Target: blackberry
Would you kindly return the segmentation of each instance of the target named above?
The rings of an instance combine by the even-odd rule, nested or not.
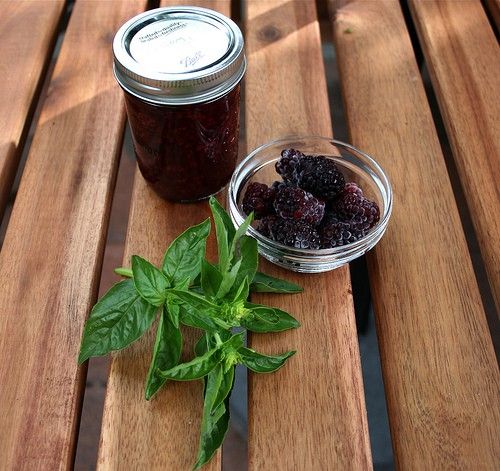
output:
[[[337,166],[334,161],[323,156],[306,156],[300,161],[299,170],[297,171],[298,185],[305,190],[314,194],[315,196],[328,201],[333,199],[344,190],[345,182],[344,176]]]
[[[304,249],[320,249],[320,238],[318,233],[314,227],[302,221],[299,221],[287,219],[277,218],[270,227],[271,238],[277,242],[292,247]]]
[[[274,208],[277,215],[285,219],[291,219],[304,222],[313,225],[319,224],[324,215],[325,203],[319,200],[309,193],[299,188],[287,186],[281,186],[276,192],[276,196],[274,202]]]
[[[339,220],[334,213],[329,213],[325,215],[319,230],[321,241],[321,248],[332,248],[345,245],[357,241],[366,234],[361,225],[360,225],[355,221],[348,221],[348,222]]]
[[[274,215],[269,215],[271,216],[266,216],[260,220],[256,227],[256,230],[266,237],[271,238],[271,229],[272,227],[275,223],[277,221],[278,217]]]
[[[277,173],[281,175],[284,181],[292,183],[296,185],[298,183],[298,179],[297,170],[300,164],[301,159],[305,156],[303,153],[294,149],[284,149],[281,153],[281,158],[276,162],[275,166]]]
[[[282,181],[274,181],[272,185],[271,184],[271,188],[277,191],[278,190],[285,187],[290,186],[296,186],[289,183]]]
[[[363,196],[363,192],[361,188],[356,184],[354,182],[350,182],[345,184],[344,191],[346,193],[352,193],[356,194],[360,196]]]
[[[251,182],[247,188],[242,203],[242,208],[245,213],[250,214],[253,210],[255,219],[259,219],[269,214],[273,214],[273,203],[276,191],[264,184],[256,182]]]
[[[364,196],[362,191],[355,183],[348,183],[341,194],[332,203],[330,207],[331,212],[335,213],[338,219],[347,222],[351,221],[358,229],[366,232],[376,224],[380,218],[380,211],[378,206],[375,202],[368,199]]]

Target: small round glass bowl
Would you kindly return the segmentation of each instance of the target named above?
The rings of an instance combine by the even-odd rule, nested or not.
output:
[[[248,229],[247,234],[257,239],[259,253],[273,263],[295,272],[312,273],[329,271],[345,264],[362,255],[375,246],[385,232],[392,209],[392,190],[386,174],[373,158],[350,145],[327,138],[315,136],[291,137],[273,141],[263,145],[253,151],[239,164],[231,178],[228,195],[230,216],[237,228],[244,222],[245,215],[241,208],[242,199],[248,184],[252,182],[259,182],[269,185],[282,178],[275,172],[275,165],[283,149],[294,148],[308,155],[322,155],[333,160],[344,174],[346,182],[354,182],[361,187],[366,197],[377,202],[380,209],[380,220],[364,237],[350,244],[328,249],[303,249],[286,246],[276,242],[262,235],[253,226]]]

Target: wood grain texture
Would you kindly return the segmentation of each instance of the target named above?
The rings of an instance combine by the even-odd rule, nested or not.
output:
[[[96,297],[110,206],[125,117],[122,96],[115,84],[111,69],[111,41],[114,32],[123,21],[137,12],[142,2],[107,2],[79,1],[75,5],[31,147],[0,257],[0,278],[2,282],[0,293],[0,366],[0,460],[2,469],[71,469],[85,372],[76,362],[84,321]]]
[[[498,311],[500,312],[500,101],[498,94],[500,89],[500,48],[479,0],[463,1],[458,9],[455,2],[448,0],[421,1],[412,1],[410,5],[448,136],[469,207]]]
[[[3,214],[18,165],[25,137],[28,131],[38,92],[43,82],[43,74],[48,63],[57,32],[58,23],[64,8],[64,0],[39,1],[22,0],[14,2],[3,2],[1,6],[2,12],[0,19],[0,44],[2,44],[2,52],[0,56],[0,67],[2,78],[0,85],[0,216]]]
[[[473,270],[436,132],[399,3],[393,0],[380,2],[351,1],[337,11],[334,30],[347,118],[353,144],[372,154],[387,171],[394,188],[394,210],[386,235],[375,249],[367,255],[395,457],[398,469],[496,469],[500,453],[499,372]]]
[[[252,348],[265,353],[277,353],[296,348],[297,353],[284,368],[270,375],[249,374],[249,470],[371,469],[371,456],[349,272],[347,266],[325,274],[309,275],[293,274],[261,260],[261,271],[290,280],[305,287],[301,295],[252,295],[255,302],[277,306],[292,313],[302,324],[299,329],[277,334],[252,334],[249,341]],[[249,150],[271,139],[293,134],[331,135],[331,125],[319,30],[314,2],[298,1],[252,1],[246,3],[246,30],[248,61],[246,84],[246,119]]]
[[[102,470],[190,470],[196,460],[203,404],[203,381],[179,382],[171,381],[149,402],[144,399],[144,389],[156,330],[154,325],[151,331],[130,347],[113,355],[107,389],[97,469]],[[123,265],[130,266],[131,254],[137,254],[159,265],[168,244],[190,225],[197,224],[211,215],[206,202],[194,204],[176,204],[163,201],[149,188],[139,171],[136,171]],[[162,1],[162,6],[185,4],[196,4],[217,10],[230,16],[230,0],[209,1]],[[184,329],[184,360],[192,356],[193,343],[201,334],[193,329]],[[221,470],[221,455],[219,451],[203,470]],[[216,254],[212,237],[208,249],[209,256]]]

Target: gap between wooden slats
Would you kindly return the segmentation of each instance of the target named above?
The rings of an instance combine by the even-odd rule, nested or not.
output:
[[[85,369],[76,365],[83,323],[96,296],[108,218],[125,117],[121,92],[116,86],[111,70],[111,39],[114,32],[126,19],[139,12],[139,2],[107,2],[79,1],[75,6],[37,126],[0,257],[0,277],[3,281],[0,296],[0,374],[1,380],[0,403],[5,405],[0,416],[0,460],[5,469],[68,469],[72,466]]]
[[[0,86],[0,128],[2,132],[0,142],[0,221],[4,212],[33,114],[57,35],[58,25],[64,10],[64,0],[42,1],[35,2],[19,0],[15,2],[3,2],[0,20],[0,42],[2,46],[2,52],[0,56],[0,68],[2,75]]]
[[[352,143],[373,155],[387,171],[394,187],[394,212],[384,239],[367,257],[373,296],[396,462],[400,469],[411,467],[424,468],[493,469],[500,453],[498,442],[499,406],[498,400],[499,380],[498,369],[479,293],[453,195],[414,56],[398,1],[372,2],[352,1],[338,4],[334,28],[346,110]]]
[[[276,267],[262,260],[261,267],[265,272],[295,281],[304,287],[304,294],[291,296],[255,295],[253,301],[277,306],[296,315],[302,324],[299,329],[277,334],[252,334],[249,341],[252,348],[267,353],[276,353],[291,349],[298,351],[285,367],[271,375],[249,374],[249,469],[371,469],[371,457],[349,273],[347,266],[323,275],[299,275]],[[297,133],[331,135],[331,125],[318,26],[314,2],[257,1],[245,3],[246,33],[248,60],[246,83],[246,119],[249,150],[271,139]]]
[[[455,2],[444,1],[409,2],[415,22],[456,163],[456,168],[460,177],[469,206],[469,211],[474,225],[497,308],[500,311],[500,244],[497,237],[500,232],[500,101],[497,94],[500,89],[500,49],[481,4],[477,1],[464,2],[459,10]]]
[[[482,2],[485,7],[486,11],[490,16],[493,28],[496,28],[496,32],[497,38],[500,31],[500,0],[482,0]]]

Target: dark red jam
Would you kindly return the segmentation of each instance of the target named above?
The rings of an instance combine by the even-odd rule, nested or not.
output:
[[[238,149],[240,88],[239,84],[227,94],[211,102],[183,105],[160,105],[149,103],[125,92],[128,119],[130,124],[137,161],[142,174],[146,180],[161,197],[175,201],[194,201],[205,198],[217,192],[227,184],[235,167]]]

